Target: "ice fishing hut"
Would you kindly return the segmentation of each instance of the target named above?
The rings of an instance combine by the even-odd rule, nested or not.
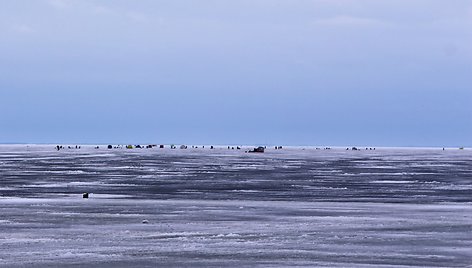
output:
[[[249,151],[249,153],[264,153],[265,149],[264,147],[260,146],[256,148],[253,148],[255,149]]]

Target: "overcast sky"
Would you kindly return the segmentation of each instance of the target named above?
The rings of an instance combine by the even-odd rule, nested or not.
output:
[[[0,0],[0,142],[49,143],[147,143],[340,145],[405,146],[472,146],[472,1],[416,0],[173,0],[107,0]]]

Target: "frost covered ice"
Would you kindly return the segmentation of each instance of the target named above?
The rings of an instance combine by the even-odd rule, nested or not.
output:
[[[174,267],[191,266],[210,267],[233,266],[252,267],[256,266],[283,267],[291,266],[362,267],[463,267],[472,264],[472,157],[469,150],[407,149],[378,149],[374,151],[317,150],[310,148],[285,148],[281,150],[268,150],[263,154],[246,154],[242,151],[229,151],[222,148],[186,150],[154,149],[124,150],[97,150],[83,146],[81,150],[54,151],[52,146],[0,146],[0,267],[42,267],[87,266],[110,267]],[[82,199],[82,193],[90,193],[89,199]]]

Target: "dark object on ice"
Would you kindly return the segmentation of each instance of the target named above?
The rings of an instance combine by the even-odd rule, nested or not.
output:
[[[239,146],[237,146],[237,150],[240,150],[242,148]]]
[[[283,147],[282,146],[278,146],[278,149],[282,149]]]
[[[256,148],[253,148],[255,149],[249,151],[249,153],[264,153],[265,149],[264,147],[260,146]]]
[[[131,145],[127,145],[126,148],[129,149],[133,149],[133,146]]]
[[[147,220],[143,220],[142,223],[144,224],[148,224],[150,222]]]
[[[211,146],[210,149],[214,149],[214,146]]]
[[[186,149],[189,147],[185,145],[181,145],[180,148],[181,149]]]
[[[108,145],[108,149],[112,149],[114,147],[112,145]]]
[[[147,145],[146,148],[149,149],[153,148],[153,146],[151,145]]]
[[[136,145],[135,148],[141,149],[142,148],[141,145]]]
[[[160,145],[159,148],[163,149],[164,147],[164,145]]]
[[[354,151],[357,151],[359,149],[356,147],[352,147],[353,152]]]
[[[83,193],[83,198],[89,198],[89,193]]]
[[[99,149],[99,146],[96,146],[95,149]]]

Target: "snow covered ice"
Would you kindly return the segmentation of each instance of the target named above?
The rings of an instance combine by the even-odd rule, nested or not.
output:
[[[378,148],[374,151],[346,151],[344,147],[325,150],[290,148],[279,150],[267,149],[265,154],[246,154],[244,150],[206,149],[95,149],[91,146],[68,150],[55,151],[53,145],[1,145],[0,153],[0,267],[83,267],[158,267],[218,267],[227,266],[250,267],[285,267],[289,266],[324,267],[464,267],[472,264],[472,155],[469,150],[447,149],[410,149]],[[81,197],[83,193],[90,193],[88,200]]]

